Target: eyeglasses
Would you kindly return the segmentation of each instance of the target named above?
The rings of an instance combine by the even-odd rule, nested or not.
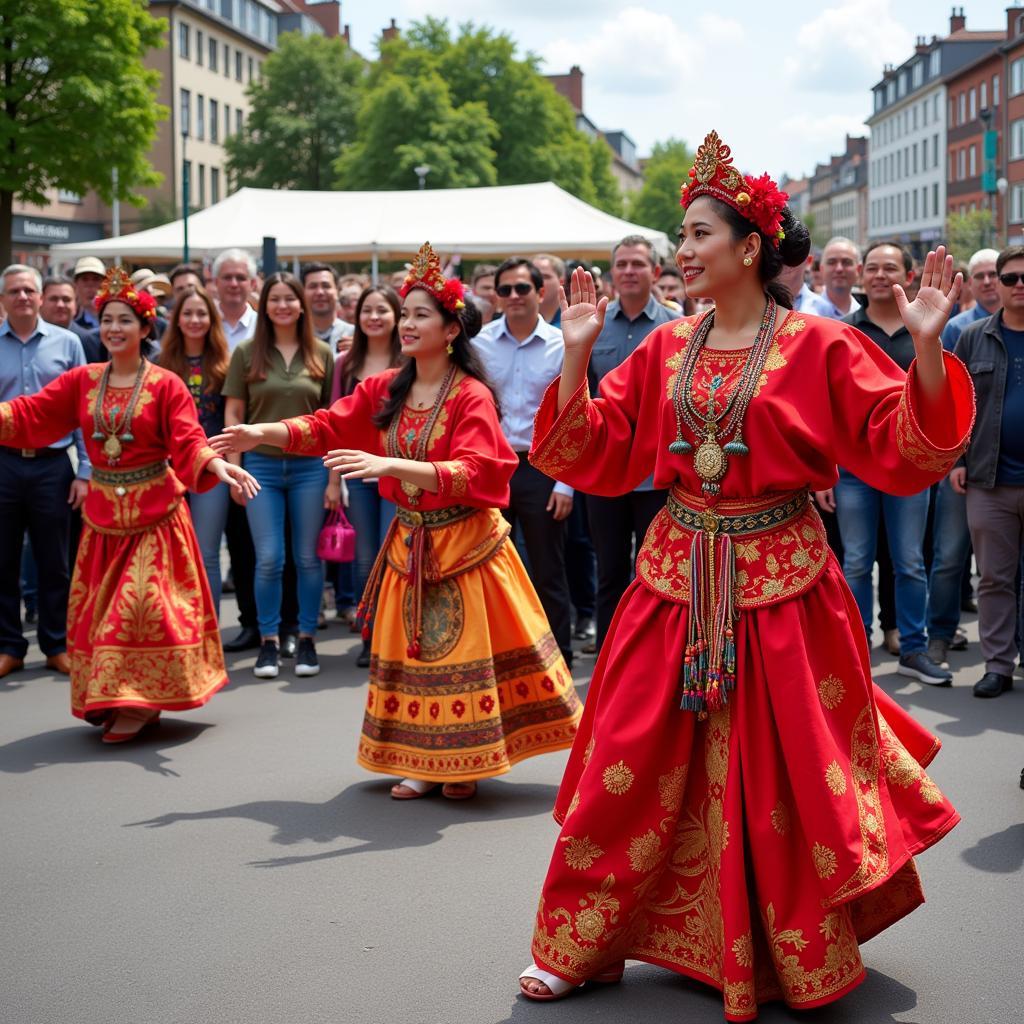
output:
[[[514,290],[517,295],[521,297],[527,295],[534,290],[532,283],[522,282],[517,282],[513,285],[507,284],[498,285],[495,290],[498,296],[504,298],[508,298]]]
[[[1019,282],[1024,282],[1024,273],[1005,273],[999,275],[999,280],[1002,285],[1006,287],[1014,287]]]

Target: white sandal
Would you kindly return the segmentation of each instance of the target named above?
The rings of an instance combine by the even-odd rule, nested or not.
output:
[[[436,788],[438,783],[417,779],[403,779],[392,787],[390,795],[395,800],[409,800],[421,798]],[[408,793],[399,793],[400,789],[408,790]]]
[[[567,981],[543,969],[532,963],[519,977],[520,989],[523,997],[536,1001],[551,1001],[563,998],[581,986]],[[621,982],[624,971],[624,960],[605,968],[582,984],[590,984],[609,985]],[[548,993],[537,993],[529,991],[523,981],[531,979],[543,983],[548,989]]]

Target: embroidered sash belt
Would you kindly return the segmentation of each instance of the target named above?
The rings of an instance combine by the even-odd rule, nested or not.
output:
[[[396,518],[405,526],[414,530],[420,527],[424,527],[428,529],[447,525],[465,519],[481,510],[475,507],[455,506],[433,510],[421,511],[409,509],[399,505],[396,510]]]
[[[721,708],[737,681],[735,627],[738,617],[736,602],[736,555],[733,539],[775,530],[799,518],[807,509],[809,494],[803,490],[760,500],[753,509],[749,503],[730,512],[730,502],[724,501],[711,507],[695,501],[678,488],[674,488],[667,498],[667,513],[681,526],[693,532],[690,550],[690,594],[687,641],[682,669],[681,709],[693,711],[702,717]]]
[[[167,470],[168,464],[165,460],[128,470],[117,470],[93,468],[92,479],[99,484],[107,486],[124,487],[148,481],[157,477]]]

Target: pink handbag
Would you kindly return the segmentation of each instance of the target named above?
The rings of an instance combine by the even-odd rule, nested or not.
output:
[[[316,552],[319,558],[326,561],[339,563],[352,562],[355,558],[355,545],[356,533],[342,510],[339,508],[330,512],[319,534]]]

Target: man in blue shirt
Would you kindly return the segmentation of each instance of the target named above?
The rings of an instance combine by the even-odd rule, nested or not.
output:
[[[84,501],[91,471],[79,430],[42,449],[16,448],[0,443],[0,678],[23,667],[28,645],[22,633],[20,615],[20,571],[24,536],[27,529],[38,568],[38,641],[48,668],[67,674],[71,665],[66,652],[66,625],[69,584],[69,546],[70,512]],[[35,393],[72,367],[86,364],[80,340],[71,332],[49,324],[40,318],[42,281],[36,269],[16,263],[6,268],[0,276],[6,320],[0,328],[0,402]],[[68,453],[73,443],[78,451],[77,476]]]
[[[588,373],[592,393],[596,393],[600,380],[629,356],[655,327],[675,319],[673,313],[655,299],[652,293],[653,285],[660,275],[660,268],[651,243],[641,236],[626,236],[612,251],[611,278],[618,297],[608,305],[604,326],[593,348]],[[654,489],[653,480],[649,478],[629,494],[613,498],[587,495],[589,525],[597,559],[598,578],[596,651],[602,645],[618,603],[633,575],[635,555],[654,516],[665,505],[666,491]]]
[[[999,254],[995,249],[982,249],[973,254],[968,264],[968,277],[972,293],[976,301],[974,307],[952,317],[947,323],[941,334],[942,346],[948,351],[952,352],[961,333],[970,324],[995,314],[1002,307],[997,284],[996,262]]]
[[[519,457],[519,465],[510,482],[510,506],[504,513],[508,520],[522,529],[532,579],[556,641],[568,665],[572,665],[570,599],[565,563],[566,523],[573,506],[573,489],[550,479],[528,462],[534,418],[547,386],[561,373],[564,348],[561,330],[546,323],[539,313],[544,280],[536,265],[523,257],[506,259],[495,271],[495,290],[505,314],[483,327],[473,341],[500,402],[502,431]]]

